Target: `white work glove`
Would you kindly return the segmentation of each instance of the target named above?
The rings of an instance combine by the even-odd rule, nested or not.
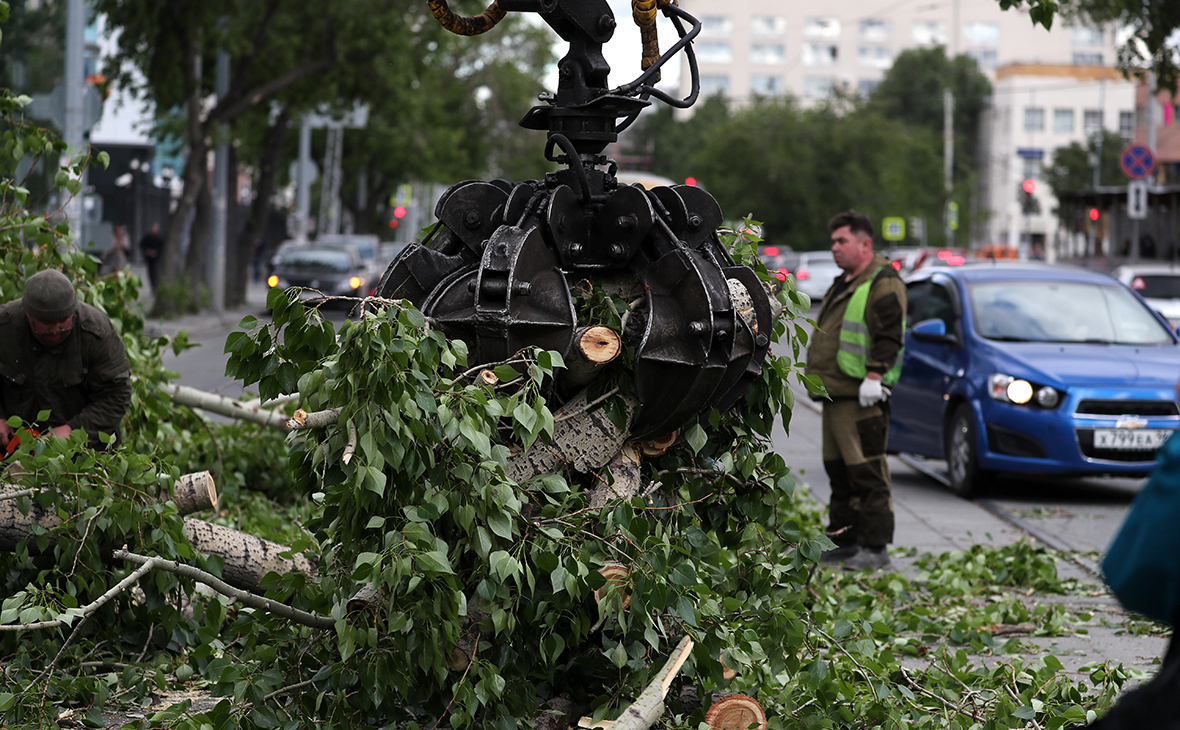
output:
[[[882,385],[882,381],[879,379],[866,378],[863,379],[859,389],[859,402],[861,406],[866,408],[883,401],[890,395],[890,390]]]

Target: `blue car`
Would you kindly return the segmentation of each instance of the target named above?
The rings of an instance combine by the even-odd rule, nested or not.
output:
[[[905,452],[947,460],[951,489],[967,498],[984,489],[995,473],[1144,476],[1150,470],[1157,450],[1180,422],[1175,385],[1180,374],[1180,341],[1167,322],[1133,291],[1109,276],[1080,269],[1030,264],[982,263],[920,271],[908,280],[907,330],[902,375],[893,390],[888,450],[892,453]]]

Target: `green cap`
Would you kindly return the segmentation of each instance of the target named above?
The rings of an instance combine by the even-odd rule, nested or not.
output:
[[[57,321],[65,319],[74,313],[77,301],[73,286],[69,278],[59,271],[50,269],[38,272],[28,279],[25,285],[23,301],[26,311],[35,318],[46,321]]]

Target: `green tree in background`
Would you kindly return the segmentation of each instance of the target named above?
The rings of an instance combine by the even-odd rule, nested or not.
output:
[[[930,132],[906,128],[903,124],[863,109],[842,115],[827,107],[803,111],[792,99],[757,102],[714,128],[693,158],[701,178],[731,217],[758,210],[768,242],[804,250],[827,247],[827,222],[834,213],[854,206],[878,222],[884,215],[937,215],[942,205],[940,146]]]
[[[1051,163],[1043,170],[1044,178],[1056,197],[1065,192],[1086,190],[1094,188],[1094,161],[1099,153],[1097,138],[1092,137],[1086,144],[1076,141],[1053,151]],[[1119,156],[1127,140],[1111,130],[1103,130],[1099,185],[1126,185],[1126,175],[1120,170]]]

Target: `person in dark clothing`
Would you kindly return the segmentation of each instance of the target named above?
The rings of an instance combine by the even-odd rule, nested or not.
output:
[[[139,244],[147,266],[149,282],[153,292],[155,292],[158,284],[158,271],[159,261],[164,245],[164,240],[159,234],[159,223],[153,222],[150,226],[149,232],[142,237]]]
[[[90,305],[77,301],[71,280],[57,270],[44,270],[27,280],[22,298],[0,306],[0,448],[5,448],[16,432],[5,420],[16,415],[36,430],[67,437],[74,429],[85,429],[91,448],[103,448],[100,432],[118,437],[120,423],[131,400],[130,369],[122,342],[107,315]],[[41,422],[37,415],[48,409],[49,417]]]

